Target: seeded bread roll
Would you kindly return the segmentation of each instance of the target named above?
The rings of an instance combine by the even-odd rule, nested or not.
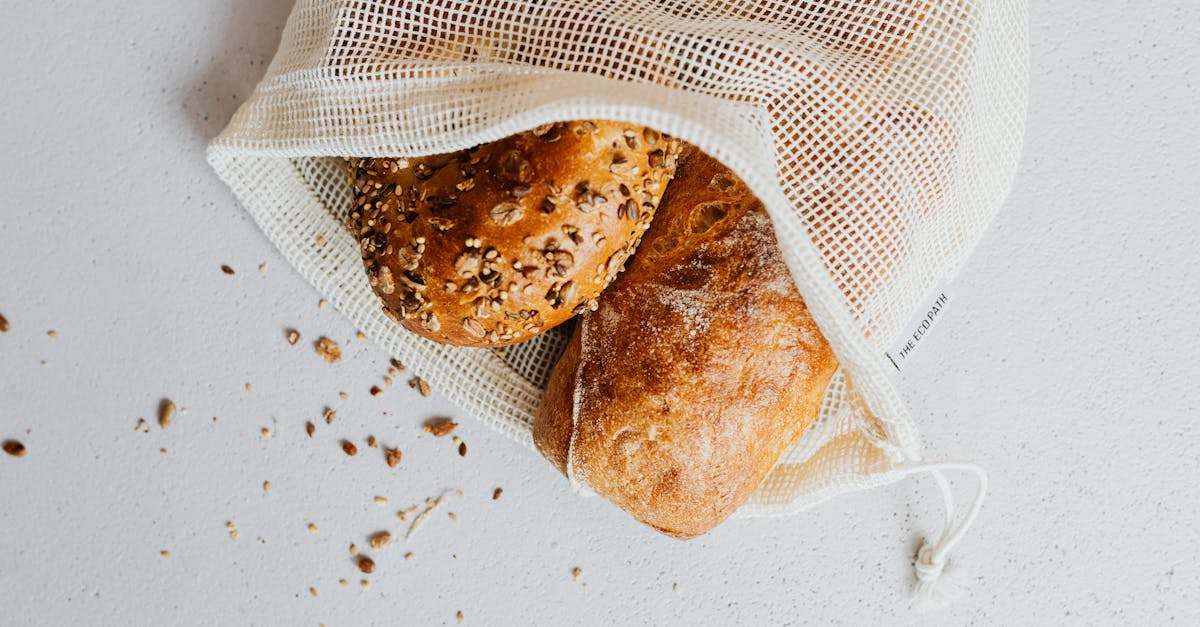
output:
[[[359,239],[368,277],[388,316],[410,330],[435,341],[462,346],[497,347],[525,340],[589,308],[636,248],[675,169],[680,143],[651,129],[616,122],[584,121],[552,124],[465,151],[416,159],[358,159],[351,175],[357,200],[349,220]]]
[[[564,473],[663,533],[684,538],[703,534],[726,518],[749,498],[784,452],[797,441],[815,419],[828,382],[839,364],[814,322],[784,263],[763,205],[731,171],[694,148],[688,147],[641,247],[624,273],[599,297],[598,310],[582,315],[570,344],[553,371],[532,430],[538,449]]]

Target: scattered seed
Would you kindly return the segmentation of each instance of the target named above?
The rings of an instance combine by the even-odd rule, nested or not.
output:
[[[388,377],[384,377],[384,382],[386,386],[390,386],[394,383],[392,379],[389,375]]]
[[[337,412],[331,408],[326,407],[323,416],[326,424],[331,424]]]
[[[377,549],[390,544],[392,537],[390,533],[386,531],[383,531],[376,534],[370,538],[370,546]]]
[[[342,355],[341,350],[337,343],[327,337],[323,336],[318,339],[315,346],[317,353],[328,362],[333,363],[339,361]]]
[[[177,409],[175,403],[169,399],[164,399],[160,402],[158,424],[164,429],[171,424],[176,414]]]
[[[246,391],[251,391],[252,389],[252,384],[248,382],[246,384],[245,382],[245,387]]]
[[[315,431],[315,425],[309,420],[306,424],[306,429],[307,435],[311,438]]]
[[[160,550],[160,555],[164,557],[169,557],[171,554],[169,550]]]
[[[8,320],[0,313],[0,332],[8,332],[10,329],[10,325]]]
[[[262,487],[264,493],[269,493],[270,490],[272,486],[271,482],[268,480],[263,482]]]
[[[371,586],[369,580],[364,579],[360,581],[360,585],[362,589],[367,589]]]
[[[498,500],[501,496],[503,493],[503,488],[501,487],[496,487],[493,493],[492,499],[494,500]]]
[[[318,526],[313,523],[308,523],[307,528],[310,532],[315,533],[318,531]]]
[[[353,543],[351,543],[349,549],[350,555],[353,557],[357,557],[359,554],[357,546]]]
[[[581,577],[583,573],[582,568],[576,567],[572,569],[571,573],[574,580],[578,581]]]
[[[453,512],[448,512],[448,517],[452,520],[456,521],[457,519],[457,515]]]
[[[464,618],[463,612],[460,610],[456,612],[456,618],[459,623],[463,622]]]
[[[149,428],[144,418],[139,417],[135,426],[134,430],[141,432],[149,432]]]
[[[317,305],[318,309],[322,309],[324,308],[326,304],[326,300],[324,299],[320,299]]]
[[[436,417],[427,421],[423,426],[424,431],[431,434],[436,437],[444,437],[454,431],[458,424],[446,417]]]
[[[339,397],[343,400],[349,400],[349,395],[343,391],[342,391],[340,392],[339,393]]]
[[[357,454],[357,447],[351,442],[347,440],[342,440],[342,449],[345,454],[349,456],[353,456]]]
[[[414,377],[408,381],[410,388],[416,388],[423,397],[428,397],[431,393],[431,388],[426,381],[419,377]]]
[[[467,447],[465,442],[460,442],[458,448],[458,452],[461,457],[465,457],[467,451]]]
[[[261,263],[258,267],[259,273],[265,276],[266,275],[267,265],[266,263]]]
[[[399,449],[385,449],[385,457],[388,467],[393,468],[397,466],[401,463],[402,455]]]
[[[367,443],[368,447],[373,448],[378,448],[377,439],[372,435],[367,437]]]
[[[404,558],[406,560],[411,560],[414,558],[414,554],[412,552],[409,552],[405,553]]]
[[[378,495],[374,497],[375,504],[376,503],[382,505],[382,504],[386,504],[388,501],[387,497],[382,496]]]
[[[366,574],[370,574],[374,571],[375,563],[370,557],[363,556],[358,559],[358,567],[360,571]]]
[[[310,587],[309,590],[311,596],[316,597],[318,596],[318,593],[315,587]]]
[[[271,432],[268,428],[264,427],[261,430],[261,435],[264,437],[269,437],[271,436]]]
[[[287,340],[290,345],[295,345],[300,338],[300,333],[295,329],[286,329],[286,336]]]
[[[349,584],[348,580],[344,579],[339,579],[338,584],[339,582],[339,585],[345,586]]]
[[[235,275],[235,270],[231,266],[222,264],[221,268],[222,272],[228,275]]]
[[[360,331],[356,333],[356,338],[359,340],[365,340],[366,338],[365,334]]]
[[[376,397],[383,395],[383,390],[378,386],[372,386],[369,391],[371,396]]]
[[[426,499],[426,508],[419,514],[415,517],[405,535],[405,539],[410,539],[423,524],[442,503],[450,496],[461,496],[464,494],[459,490],[447,490],[436,498],[432,498]]]
[[[11,440],[5,440],[1,445],[5,453],[14,457],[23,457],[26,453],[26,447],[22,442],[10,439]]]

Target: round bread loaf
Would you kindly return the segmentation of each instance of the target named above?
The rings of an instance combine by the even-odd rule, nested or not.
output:
[[[641,239],[674,172],[680,143],[649,128],[608,121],[582,121],[550,124],[461,152],[412,159],[368,158],[353,162],[352,182],[356,198],[349,222],[358,239],[369,280],[387,315],[410,330],[436,341],[460,346],[497,347],[525,340],[595,305],[595,298],[621,270]]]

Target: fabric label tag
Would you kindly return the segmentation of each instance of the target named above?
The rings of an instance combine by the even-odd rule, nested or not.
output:
[[[912,321],[905,327],[906,331],[898,337],[885,353],[886,357],[897,371],[901,371],[908,361],[936,323],[940,320],[947,306],[952,299],[952,293],[944,282],[934,289],[921,305]]]

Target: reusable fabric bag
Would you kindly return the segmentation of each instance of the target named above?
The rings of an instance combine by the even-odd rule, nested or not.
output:
[[[953,277],[1000,206],[1015,170],[1023,131],[1027,85],[1027,6],[1016,0],[298,0],[265,78],[207,150],[210,163],[289,261],[361,330],[463,409],[532,449],[531,426],[546,380],[568,337],[561,329],[504,349],[468,349],[439,345],[407,332],[385,317],[363,271],[357,240],[343,225],[352,200],[344,157],[425,155],[459,150],[551,122],[607,118],[649,126],[695,144],[736,172],[764,203],[797,286],[842,364],[812,429],[782,459],[738,516],[793,514],[842,493],[895,481],[914,472],[933,471],[946,498],[947,524],[941,536],[923,545],[916,562],[919,593],[932,599],[945,557],[981,505],[985,476],[975,465],[921,463],[919,433],[891,377],[944,305],[936,288]],[[968,513],[958,521],[943,470],[974,471],[981,483]]]

